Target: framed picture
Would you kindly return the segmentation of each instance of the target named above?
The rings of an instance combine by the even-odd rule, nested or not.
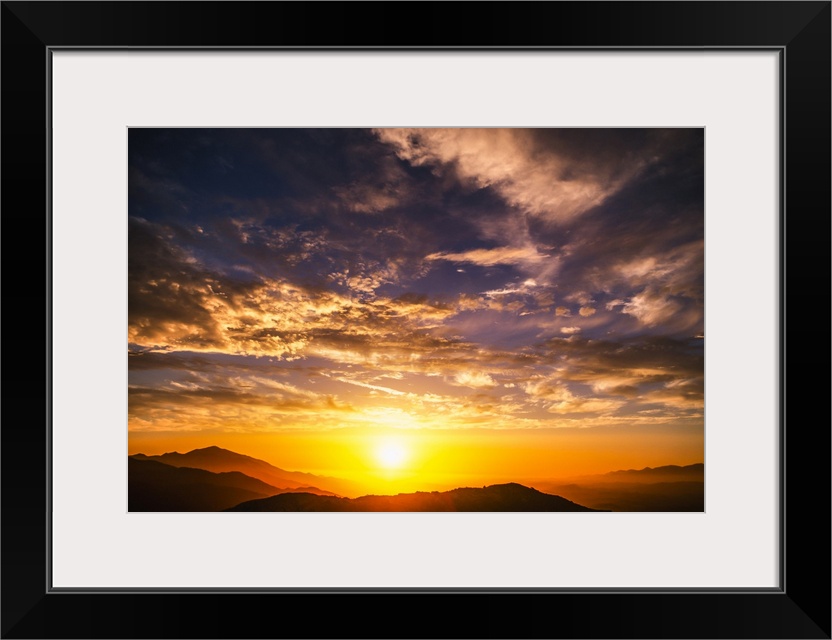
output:
[[[422,4],[395,36],[368,26],[394,5],[270,3],[7,3],[3,3],[4,175],[7,310],[25,305],[29,340],[6,339],[6,405],[21,409],[3,425],[3,637],[503,636],[508,637],[830,637],[829,441],[827,408],[828,381],[807,373],[828,342],[828,304],[822,306],[820,331],[804,285],[829,293],[830,141],[830,3],[604,3],[532,3],[489,3],[478,7],[485,31],[446,15],[452,5]],[[259,419],[281,420],[310,434],[351,402],[348,420],[361,421],[361,447],[389,491],[320,484],[333,463],[285,466],[315,473],[310,509],[274,507],[307,487],[298,477],[265,508],[251,508],[252,477],[218,502],[213,488],[193,504],[174,501],[183,473],[208,478],[235,469],[171,463],[165,451],[251,450]],[[448,459],[500,460],[502,470],[443,484],[447,466],[425,467],[415,483],[405,473],[426,442],[367,435],[408,418],[506,430],[488,420],[522,420],[554,440],[463,441]],[[663,446],[674,469],[701,474],[696,508],[656,508],[643,491],[601,495],[573,482],[536,490],[535,450],[584,475],[663,465],[651,452]],[[431,508],[368,508],[396,513],[332,513],[320,506],[370,493],[444,492],[490,480],[605,513],[563,513],[564,509],[476,508],[464,515]],[[297,323],[277,326],[278,308],[255,305],[254,281],[275,287]],[[409,352],[443,366],[367,364],[371,341],[388,356]],[[559,361],[529,357],[530,336],[558,346]],[[392,318],[402,349],[369,331]],[[269,430],[272,446],[300,461],[302,450]],[[332,197],[352,218],[338,228],[330,210]],[[360,606],[400,625],[355,619]],[[787,292],[807,308],[788,323]],[[308,315],[325,298],[331,303],[326,322]],[[267,336],[244,320],[269,315]],[[373,310],[348,319],[344,300]],[[297,616],[305,604],[336,615]],[[235,415],[237,436],[215,422]],[[437,348],[452,343],[467,355],[463,360]],[[262,253],[264,241],[282,243],[280,252]],[[230,507],[259,513],[213,513]],[[330,178],[345,165],[360,170]],[[438,632],[436,620],[456,620]]]
[[[705,128],[145,128],[128,130],[128,399],[128,511],[137,512],[505,513],[704,512],[704,264]]]

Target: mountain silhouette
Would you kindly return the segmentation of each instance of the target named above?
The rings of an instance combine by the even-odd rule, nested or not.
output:
[[[176,467],[151,460],[128,459],[128,511],[221,511],[243,501],[274,495],[282,490],[239,472],[215,473],[201,469]]]
[[[651,468],[620,470],[598,475],[576,477],[559,481],[535,482],[536,488],[553,492],[597,509],[634,512],[701,512],[705,511],[704,464],[698,463],[684,466],[670,465]]]
[[[698,463],[684,466],[670,465],[656,467],[648,467],[638,470],[632,469],[615,471],[604,474],[604,478],[608,480],[622,480],[630,482],[695,482],[704,480],[704,463]]]
[[[135,460],[144,461],[154,461],[175,467],[186,467],[206,470],[216,473],[237,471],[275,487],[286,489],[302,490],[312,493],[327,495],[336,495],[333,491],[322,488],[328,482],[339,487],[341,483],[339,479],[323,477],[301,472],[286,471],[261,460],[214,446],[198,449],[185,453],[172,452],[154,456],[147,456],[140,453],[129,457]]]
[[[510,483],[477,488],[459,488],[442,492],[421,492],[392,495],[369,495],[352,499],[293,492],[260,499],[252,499],[225,510],[228,511],[263,512],[308,511],[337,512],[578,512],[597,511],[554,495],[550,495],[516,483]]]

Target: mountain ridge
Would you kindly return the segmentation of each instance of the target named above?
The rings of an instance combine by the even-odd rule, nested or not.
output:
[[[265,498],[247,501],[225,510],[232,512],[336,511],[341,512],[591,512],[599,510],[583,506],[559,496],[544,493],[517,483],[506,483],[477,488],[461,487],[445,491],[402,493],[394,495],[367,495],[356,498],[340,498],[329,496],[317,496],[306,493],[286,493]]]
[[[262,460],[215,446],[211,446],[180,453],[176,451],[152,456],[141,453],[134,454],[128,457],[137,460],[150,460],[181,468],[186,467],[202,469],[216,473],[237,471],[275,487],[290,489],[308,489],[315,493],[338,495],[338,492],[319,485],[328,484],[338,486],[344,483],[340,479],[314,475],[310,473],[285,470]]]
[[[696,463],[688,465],[664,465],[657,467],[645,467],[641,469],[627,469],[617,470],[605,473],[604,476],[636,475],[655,475],[668,474],[679,475],[697,473],[704,473],[704,463]]]
[[[602,474],[572,477],[559,480],[534,482],[536,487],[545,491],[550,491],[595,508],[634,512],[701,512],[705,511],[704,463],[696,463],[689,465],[668,465],[638,469],[618,470]]]
[[[232,472],[215,473],[202,469],[172,466],[157,461],[128,458],[128,511],[152,512],[175,511],[180,512],[203,511],[220,511],[243,501],[278,494],[280,489],[236,471]]]

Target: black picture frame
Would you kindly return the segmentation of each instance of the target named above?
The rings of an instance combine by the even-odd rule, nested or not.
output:
[[[129,638],[380,637],[647,638],[830,638],[830,443],[829,376],[808,372],[819,360],[828,373],[830,304],[830,2],[741,2],[329,3],[255,2],[2,2],[2,25],[2,294],[6,312],[3,325],[2,393],[6,410],[1,433],[2,511],[0,632],[3,638]],[[49,52],[66,47],[107,49],[133,47],[210,49],[218,47],[341,48],[600,48],[620,50],[678,48],[713,50],[762,48],[779,51],[783,84],[781,99],[781,338],[781,585],[775,590],[575,591],[452,591],[420,590],[168,593],[146,592],[54,593],[48,578],[50,374],[49,188]]]

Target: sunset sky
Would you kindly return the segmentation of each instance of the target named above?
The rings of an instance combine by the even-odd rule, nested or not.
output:
[[[262,459],[279,467],[352,479],[375,491],[445,488],[704,461],[704,130],[687,129],[129,129],[129,452],[153,454],[215,445]]]

